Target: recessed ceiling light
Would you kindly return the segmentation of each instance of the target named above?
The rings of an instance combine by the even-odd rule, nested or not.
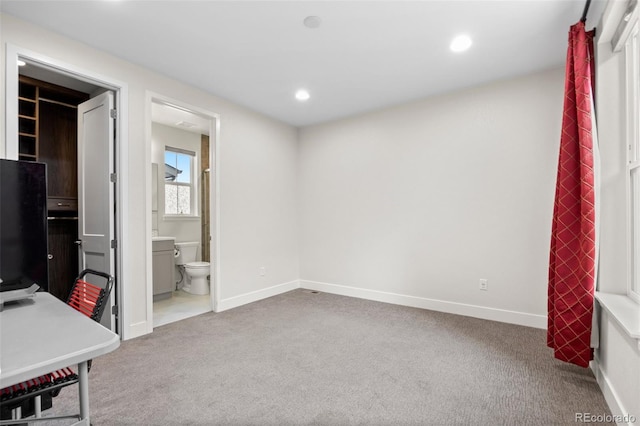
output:
[[[453,39],[450,45],[450,49],[454,52],[462,52],[468,49],[472,45],[472,41],[470,37],[466,35],[459,35]]]
[[[305,18],[303,22],[305,26],[309,28],[314,29],[319,27],[321,23],[321,21],[320,17],[316,16],[309,16]]]
[[[308,91],[304,89],[299,89],[295,94],[295,98],[299,101],[303,102],[308,100],[310,97],[310,95]]]
[[[25,66],[26,64],[26,62],[22,60],[17,60],[17,65],[20,66]]]

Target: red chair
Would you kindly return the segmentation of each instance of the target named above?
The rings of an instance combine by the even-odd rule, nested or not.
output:
[[[53,397],[57,396],[62,388],[78,382],[78,375],[70,368],[65,368],[0,390],[0,420],[18,419],[34,415],[39,418],[41,410],[51,408]],[[108,274],[90,269],[84,269],[76,279],[67,300],[67,304],[95,321],[99,322],[106,307],[113,284],[113,277]],[[104,278],[105,282],[104,288],[84,280],[87,275],[92,275]],[[88,360],[88,368],[90,369],[92,361]]]

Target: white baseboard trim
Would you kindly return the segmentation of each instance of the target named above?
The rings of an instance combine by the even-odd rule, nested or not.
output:
[[[370,300],[430,310],[513,324],[545,329],[548,325],[546,316],[473,305],[405,295],[341,285],[304,280],[300,280],[300,287],[307,289]]]
[[[593,361],[590,362],[590,367],[604,396],[608,406],[612,414],[620,419],[627,419],[622,422],[617,422],[617,426],[633,426],[638,419],[634,419],[633,423],[629,417],[629,411],[625,409],[610,381],[600,366],[597,356]]]
[[[146,321],[142,321],[137,323],[129,325],[126,331],[124,329],[121,335],[122,340],[127,340],[142,336],[150,333],[154,330],[152,326],[150,330],[149,327],[150,322]]]
[[[274,296],[299,288],[300,284],[299,280],[295,280],[289,282],[280,284],[270,287],[247,293],[225,299],[219,300],[218,303],[216,312],[220,312],[237,307],[250,303]]]

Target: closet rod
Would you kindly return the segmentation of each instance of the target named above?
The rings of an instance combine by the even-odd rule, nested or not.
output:
[[[77,109],[77,106],[54,100],[49,99],[41,97],[38,100],[46,102],[60,105],[71,108]]]
[[[586,0],[586,2],[581,19],[580,20],[582,23],[586,22],[588,11],[590,6],[591,0]]]
[[[62,216],[59,217],[57,216],[53,217],[47,217],[47,220],[78,220],[78,217],[72,216],[74,217],[68,216],[70,217]]]

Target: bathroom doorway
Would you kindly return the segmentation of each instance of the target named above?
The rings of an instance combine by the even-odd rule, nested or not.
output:
[[[151,225],[151,284],[153,328],[214,310],[216,297],[216,260],[215,229],[216,159],[217,117],[213,115],[156,95],[150,95],[150,155],[151,201],[150,205]]]

